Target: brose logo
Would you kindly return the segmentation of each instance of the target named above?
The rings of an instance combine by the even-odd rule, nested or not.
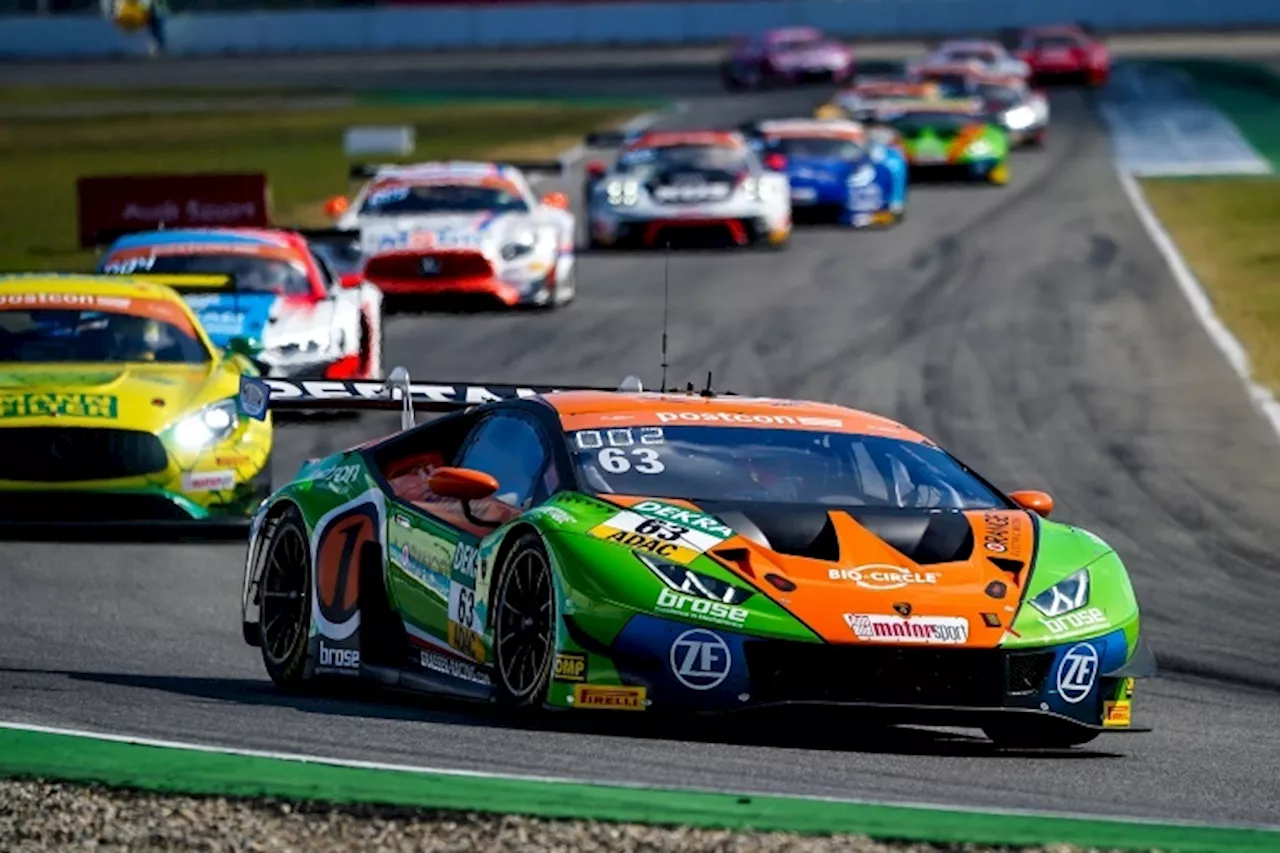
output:
[[[709,621],[731,625],[741,625],[746,621],[749,611],[745,608],[732,606],[702,598],[680,594],[665,588],[660,591],[655,607],[658,611],[687,616],[692,616]]]
[[[326,646],[322,638],[319,647],[320,657],[319,666],[345,669],[358,669],[360,665],[360,650],[337,648]]]
[[[1095,627],[1102,627],[1109,624],[1107,618],[1100,608],[1092,607],[1084,610],[1066,614],[1056,618],[1041,618],[1042,624],[1053,634],[1058,635],[1078,632]]]
[[[586,680],[587,668],[587,660],[585,655],[572,653],[559,653],[556,657],[555,662],[554,679],[560,681],[581,682]]]

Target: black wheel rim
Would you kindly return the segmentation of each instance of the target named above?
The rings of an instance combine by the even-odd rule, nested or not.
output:
[[[554,598],[549,567],[545,557],[537,548],[527,548],[514,555],[502,580],[497,599],[498,614],[495,656],[500,675],[507,690],[518,699],[529,698],[537,688],[548,665],[553,643]]]
[[[260,620],[264,653],[275,663],[283,663],[292,655],[306,624],[307,543],[296,526],[287,524],[281,527],[271,541],[261,582]]]

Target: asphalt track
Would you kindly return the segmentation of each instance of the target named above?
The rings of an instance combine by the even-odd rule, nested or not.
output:
[[[1280,824],[1280,626],[1280,565],[1275,556],[1280,447],[1189,310],[1116,183],[1102,132],[1086,95],[1064,91],[1053,97],[1055,125],[1047,151],[1017,155],[1006,189],[927,187],[914,193],[906,224],[884,233],[801,230],[784,253],[674,253],[671,262],[671,378],[701,383],[710,369],[719,389],[832,400],[885,413],[929,433],[1005,488],[1045,488],[1057,498],[1056,516],[1098,531],[1120,551],[1131,569],[1164,677],[1140,684],[1136,716],[1155,733],[1105,736],[1086,749],[1057,753],[999,753],[971,734],[909,728],[887,735],[845,719],[731,729],[696,724],[659,731],[636,729],[634,719],[572,717],[545,728],[515,728],[456,704],[418,700],[285,697],[273,689],[237,624],[243,544],[49,542],[1,544],[0,719],[238,746],[428,765],[684,786],[1179,819]],[[610,383],[632,373],[658,378],[663,268],[660,256],[583,256],[578,301],[558,313],[397,316],[388,327],[389,358],[422,379]],[[820,92],[720,97],[697,77],[686,80],[689,108],[666,121],[704,124],[807,111]],[[305,457],[376,435],[391,421],[371,418],[281,428],[278,467],[288,473]]]

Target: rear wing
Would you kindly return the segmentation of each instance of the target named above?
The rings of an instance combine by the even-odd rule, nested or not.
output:
[[[128,273],[121,276],[167,286],[182,293],[217,293],[235,291],[237,282],[234,274],[228,273],[206,274],[184,273]]]
[[[295,411],[330,411],[401,410],[403,430],[411,429],[415,423],[415,411],[449,412],[497,401],[528,398],[559,391],[581,390],[615,392],[642,392],[643,388],[639,378],[629,375],[620,387],[610,388],[587,386],[525,386],[464,383],[411,383],[408,370],[397,366],[386,379],[365,381],[347,380],[298,380],[241,376],[237,407],[244,416],[264,421],[268,410]]]

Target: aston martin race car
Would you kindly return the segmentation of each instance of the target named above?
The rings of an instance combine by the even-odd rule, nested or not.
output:
[[[613,134],[591,134],[586,140],[589,147],[623,146],[611,170],[599,161],[588,164],[585,193],[589,222],[589,238],[591,247],[655,247],[679,242],[702,246],[728,243],[737,246],[757,245],[782,248],[790,238],[792,213],[789,183],[780,159],[763,161],[740,133],[728,131],[653,131],[630,137]]]
[[[356,679],[497,703],[515,712],[549,707],[571,713],[723,712],[797,705],[834,706],[879,715],[883,721],[977,726],[999,744],[1060,747],[1089,741],[1102,731],[1130,729],[1134,680],[1155,672],[1132,587],[1116,551],[1092,533],[1048,519],[1054,502],[1042,491],[1003,493],[928,439],[888,419],[833,405],[702,393],[646,393],[632,376],[617,390],[415,383],[399,368],[385,383],[244,380],[240,405],[249,417],[284,408],[401,408],[402,431],[313,462],[265,502],[253,519],[242,592],[242,631],[277,685],[294,690],[315,679]],[[414,409],[449,413],[417,426]]]
[[[808,119],[787,119],[745,124],[742,131],[765,158],[780,158],[790,182],[793,217],[797,220],[834,221],[842,225],[857,227],[895,224],[905,213],[907,185],[907,165],[904,155],[892,147],[871,142],[862,124],[848,121]]]
[[[575,294],[574,258],[575,220],[565,194],[556,192],[535,196],[523,172],[542,171],[560,173],[560,164],[499,164],[487,162],[453,161],[383,166],[356,166],[352,175],[371,178],[349,203],[345,198],[331,199],[330,210],[337,215],[336,228],[358,232],[364,259],[363,274],[389,295],[408,297],[479,297],[508,306],[523,305],[554,307],[569,302]]]
[[[231,521],[243,525],[252,509],[271,491],[272,422],[241,417],[236,404],[240,378],[257,372],[234,342],[228,355],[219,352],[181,296],[166,287],[128,277],[31,274],[0,276],[0,520],[7,522],[78,522]]]
[[[889,126],[901,136],[906,151],[912,179],[934,178],[982,181],[994,185],[1005,185],[1009,180],[1009,140],[1006,132],[978,99],[953,99],[937,101],[886,101],[877,106],[874,123]]]
[[[102,274],[127,274],[148,278],[182,292],[214,343],[224,348],[232,338],[247,342],[256,350],[253,357],[266,375],[341,378],[367,378],[382,375],[383,295],[379,289],[359,275],[341,276],[295,232],[260,229],[238,228],[234,229],[188,229],[141,232],[119,238],[105,253],[98,268]]]

